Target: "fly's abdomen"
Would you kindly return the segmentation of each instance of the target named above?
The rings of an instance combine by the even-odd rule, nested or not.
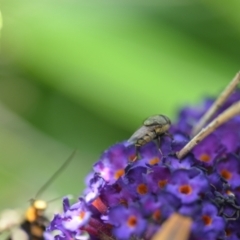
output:
[[[142,146],[156,138],[157,135],[156,132],[152,131],[149,131],[149,132],[142,137],[143,138],[138,139],[135,145],[138,146]]]

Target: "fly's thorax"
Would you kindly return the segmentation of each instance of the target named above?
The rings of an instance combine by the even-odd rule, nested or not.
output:
[[[34,222],[39,217],[37,216],[41,216],[43,215],[46,208],[47,208],[47,204],[46,201],[40,200],[33,200],[31,206],[27,209],[26,214],[26,219],[30,222]]]
[[[168,131],[170,127],[170,124],[167,124],[163,125],[156,125],[154,131],[155,129],[155,132],[159,135],[160,135]]]
[[[143,123],[146,127],[147,126],[159,125],[161,126],[168,125],[172,124],[171,123],[170,119],[166,116],[161,114],[158,115],[156,115],[148,117]]]
[[[25,216],[27,221],[32,222],[34,222],[35,221],[37,217],[37,213],[36,209],[32,206],[30,206],[27,210]]]

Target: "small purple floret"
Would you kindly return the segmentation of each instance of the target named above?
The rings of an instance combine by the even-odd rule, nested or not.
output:
[[[142,235],[145,230],[147,223],[146,219],[144,219],[139,208],[133,207],[126,208],[123,206],[119,206],[109,210],[109,218],[108,223],[112,224],[114,226],[113,228],[113,232],[116,237],[120,239],[127,240],[129,239],[131,235],[140,236]]]
[[[183,204],[188,204],[198,200],[201,199],[201,194],[202,194],[209,190],[209,185],[208,181],[206,177],[200,170],[196,169],[192,168],[194,169],[188,170],[180,169],[175,171],[172,175],[167,186],[166,187],[166,191],[170,192],[176,196],[181,200]]]

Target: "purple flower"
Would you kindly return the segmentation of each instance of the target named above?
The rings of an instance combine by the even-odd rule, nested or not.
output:
[[[137,198],[146,194],[150,192],[151,190],[150,186],[148,185],[147,174],[147,168],[142,167],[138,167],[130,170],[123,180],[125,184],[124,188],[126,188],[136,196]]]
[[[52,220],[50,225],[48,226],[48,230],[51,231],[58,230],[56,229],[63,230],[65,229],[63,228],[62,227],[62,220],[61,216],[57,214],[58,215],[54,215],[53,220]]]
[[[123,206],[119,206],[109,210],[108,218],[109,218],[107,222],[113,225],[113,232],[116,237],[120,239],[124,239],[128,240],[129,239],[131,235],[137,236],[141,236],[143,232],[144,232],[147,225],[147,220],[142,217],[140,209],[137,208],[132,206],[128,208],[126,208]]]
[[[125,169],[127,165],[132,159],[135,153],[133,152],[135,151],[133,147],[130,147],[125,144],[120,143],[113,146],[108,150],[104,152],[100,159],[94,166],[94,171],[98,173],[105,181],[109,183],[113,183],[125,174]]]
[[[50,240],[63,240],[63,239],[67,240],[71,240],[72,236],[72,232],[67,229],[63,226],[63,219],[61,215],[59,214],[60,215],[55,215],[50,225],[48,226],[47,231],[44,235],[45,239]],[[50,234],[51,231],[55,231],[53,230],[57,230],[61,232],[54,238],[52,234]]]
[[[140,201],[141,206],[142,208],[143,216],[147,218],[147,219],[151,218],[151,220],[159,223],[167,219],[172,213],[176,212],[181,205],[180,201],[173,195],[167,192],[162,192],[157,195],[154,195],[150,194],[143,197]]]
[[[240,187],[240,159],[236,156],[232,154],[228,154],[226,157],[218,162],[216,168],[219,175],[223,178],[230,184],[232,188],[235,188]]]
[[[197,159],[202,162],[203,165],[208,166],[213,166],[217,157],[221,156],[224,150],[223,145],[222,146],[220,140],[215,134],[211,134],[207,137],[201,142],[193,149],[193,153],[196,159]]]
[[[153,167],[147,176],[148,186],[150,186],[150,188],[152,193],[156,193],[159,191],[160,191],[165,188],[168,183],[171,176],[171,173],[169,168],[164,166],[157,166]]]
[[[201,235],[203,237],[205,236],[207,240],[210,236],[211,238],[209,239],[216,239],[220,236],[224,236],[224,231],[226,222],[223,217],[218,216],[218,210],[216,206],[208,202],[203,202],[202,205],[201,209],[201,213],[196,217],[195,218],[192,228],[193,228],[193,235],[197,235],[197,236]]]
[[[137,161],[132,164],[132,168],[135,167],[133,168],[140,166],[144,167],[148,166],[150,167],[156,165],[160,165],[163,160],[163,156],[160,152],[155,143],[151,142],[147,144],[140,149],[141,161]],[[163,151],[162,149],[161,147],[161,151]]]
[[[185,133],[186,135],[190,135],[191,131],[191,130],[193,127],[204,113],[207,111],[212,104],[213,103],[213,99],[206,99],[201,106],[195,107],[186,107],[180,111],[179,116],[179,120],[177,123],[177,125],[173,125],[173,131]]]
[[[238,240],[239,238],[239,224],[240,224],[239,220],[237,221],[232,221],[228,222],[226,227],[225,230],[225,239],[228,240]]]
[[[83,195],[71,206],[67,198],[63,198],[63,213],[55,215],[45,235],[48,240],[65,240],[80,239],[103,240],[107,239],[116,240],[132,239],[151,240],[152,236],[159,230],[164,222],[173,214],[177,212],[193,219],[190,240],[215,240],[220,239],[230,240],[240,239],[240,137],[240,116],[236,117],[224,124],[198,144],[183,159],[179,160],[176,153],[184,147],[190,140],[190,134],[194,125],[196,124],[213,102],[213,99],[206,99],[200,107],[186,107],[180,111],[179,118],[171,127],[169,131],[173,135],[173,139],[167,136],[161,136],[160,149],[153,141],[139,147],[137,153],[134,145],[127,141],[121,142],[112,146],[104,152],[98,161],[94,164],[92,172],[86,177],[86,188]],[[240,99],[240,92],[238,89],[218,111],[216,115],[222,112],[229,106]],[[56,230],[60,233],[55,236],[49,233]]]
[[[183,215],[188,216],[194,218],[196,217],[194,216],[198,216],[201,212],[201,206],[198,202],[194,202],[190,204],[185,204],[181,205],[181,206],[178,212]]]
[[[91,215],[91,212],[89,211],[87,206],[85,202],[81,199],[79,201],[73,205],[64,213],[62,221],[62,224],[64,228],[70,231],[77,231],[80,227],[85,225],[90,219]]]
[[[85,200],[86,202],[90,202],[94,200],[98,197],[99,193],[103,187],[104,187],[106,182],[105,182],[103,178],[99,176],[100,175],[96,173],[91,177],[93,178],[89,179],[89,184],[88,182],[89,187],[85,190]]]
[[[194,158],[192,157],[194,156],[189,155],[180,161],[179,160],[176,156],[170,156],[166,159],[165,164],[171,168],[172,170],[183,169],[191,169],[194,165],[196,162]]]
[[[165,190],[171,193],[180,199],[181,199],[182,203],[187,204],[191,203],[200,199],[202,194],[209,190],[209,184],[207,179],[205,175],[199,170],[195,168],[196,169],[192,168],[194,169],[188,170],[180,169],[175,171],[172,175]]]
[[[120,205],[128,206],[129,203],[133,202],[133,200],[136,196],[136,194],[128,190],[130,189],[124,188],[125,184],[121,182],[121,183],[110,186],[106,186],[106,188],[102,191],[101,198],[104,202],[108,203],[107,205],[110,207],[112,207]]]
[[[63,210],[64,212],[68,211],[70,207],[70,203],[68,198],[66,197],[64,197],[63,200]]]
[[[236,151],[240,148],[240,132],[238,131],[232,131],[235,129],[239,129],[240,127],[240,121],[239,117],[235,117],[235,118],[224,124],[218,128],[215,132],[215,133],[219,138],[221,142],[222,145],[225,146],[227,154],[228,153],[230,153]]]

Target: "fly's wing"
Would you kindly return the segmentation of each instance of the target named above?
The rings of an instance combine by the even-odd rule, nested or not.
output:
[[[26,232],[19,228],[15,228],[11,230],[11,237],[7,239],[10,240],[29,240],[29,238]]]
[[[0,214],[0,233],[5,231],[9,230],[15,226],[19,225],[23,219],[23,213],[16,209],[4,209]]]
[[[150,131],[148,130],[152,131],[151,130],[150,128],[145,126],[141,126],[137,131],[135,131],[133,135],[129,138],[128,142],[135,144],[139,138],[140,139],[142,138]]]

